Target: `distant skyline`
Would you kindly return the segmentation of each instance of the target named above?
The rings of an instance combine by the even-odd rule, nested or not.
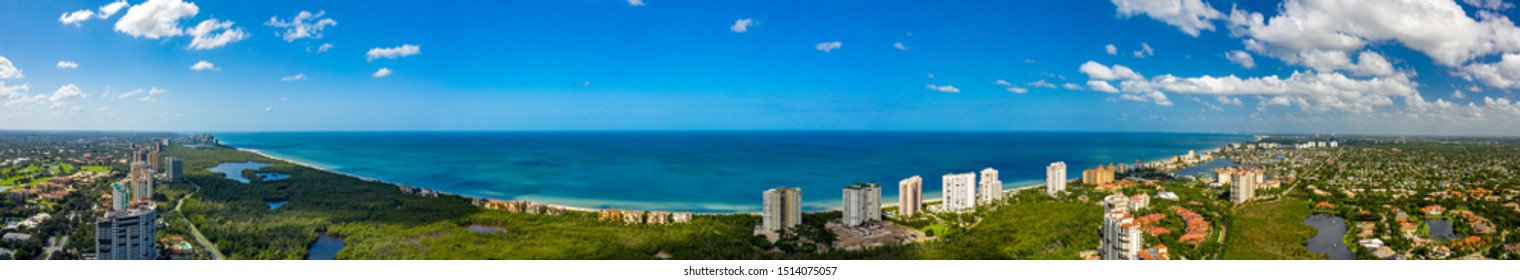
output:
[[[1341,1],[1337,0],[1235,1],[1167,0],[1060,1],[838,1],[552,0],[415,2],[411,1],[0,1],[0,121],[0,130],[290,131],[357,130],[766,130],[1091,131],[1444,135],[1520,135],[1520,32],[1513,3],[1497,0]]]

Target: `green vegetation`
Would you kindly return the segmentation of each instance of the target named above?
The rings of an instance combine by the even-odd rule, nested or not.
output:
[[[82,170],[87,171],[93,172],[108,173],[112,170],[110,166],[96,165],[87,165],[82,167]]]
[[[955,234],[944,236],[942,241],[923,244],[912,257],[919,259],[1077,259],[1079,252],[1098,248],[1098,226],[1102,220],[1102,208],[1096,205],[1067,201],[1057,201],[1035,192],[1023,192],[1013,201],[993,209],[984,209],[981,221],[975,226]]]
[[[1302,222],[1311,214],[1309,203],[1297,198],[1290,197],[1273,201],[1247,204],[1239,208],[1229,224],[1224,250],[1223,258],[1235,260],[1276,260],[1299,259],[1325,259],[1325,256],[1311,252],[1305,246],[1306,242],[1317,233],[1316,229]]]

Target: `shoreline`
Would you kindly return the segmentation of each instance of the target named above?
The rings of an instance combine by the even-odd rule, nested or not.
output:
[[[493,198],[465,195],[438,191],[431,188],[414,186],[343,172],[321,167],[308,163],[272,155],[259,150],[237,147],[224,142],[219,144],[236,150],[251,153],[274,160],[285,162],[290,164],[349,177],[364,181],[391,185],[400,188],[406,188],[425,189],[439,194],[456,196],[470,199],[491,200],[502,200]],[[558,207],[566,210],[596,213],[604,209],[596,209],[527,200],[503,200],[507,201],[522,201],[542,204],[549,207]],[[761,215],[761,212],[732,212],[722,213],[687,211],[660,211],[675,213],[687,212],[696,215],[733,215],[737,214],[750,215]],[[1014,193],[1046,185],[1042,182],[1019,187],[1015,187],[1002,191],[1005,196]],[[803,211],[803,213],[820,213],[840,210],[833,208],[816,211]],[[1149,163],[1150,162],[1163,161],[1180,155],[1162,156],[1159,160],[1143,161]],[[924,204],[942,201],[943,197],[932,199],[923,199]],[[881,208],[885,209],[889,207],[901,207],[896,203],[883,203]],[[1217,152],[1220,147],[1213,147],[1203,151],[1208,152]],[[615,209],[618,210],[657,211],[644,209]],[[1233,142],[1222,145],[1240,144],[1245,142]]]

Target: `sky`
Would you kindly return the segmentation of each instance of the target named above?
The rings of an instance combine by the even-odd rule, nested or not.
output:
[[[0,1],[0,129],[204,131],[445,130],[850,130],[1105,131],[1434,135],[1520,135],[1520,31],[1512,3],[1499,0],[1298,0],[1274,1],[1132,0],[1099,1],[760,1],[636,0],[409,1]]]

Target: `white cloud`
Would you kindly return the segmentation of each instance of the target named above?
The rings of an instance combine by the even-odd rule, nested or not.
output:
[[[76,99],[85,98],[89,96],[82,92],[80,88],[73,84],[67,84],[56,90],[48,99],[50,102],[58,103]]]
[[[0,56],[0,79],[17,79],[24,78],[24,75],[21,69],[17,67],[9,60],[5,56]]]
[[[838,49],[842,47],[842,42],[838,41],[834,41],[830,42],[824,42],[818,43],[815,47],[816,50],[825,52],[827,53],[833,50]]]
[[[908,47],[903,44],[904,43],[899,42],[895,42],[892,46],[894,48],[900,50],[904,50],[902,51],[908,50]]]
[[[1352,5],[1336,0],[1289,0],[1279,5],[1279,13],[1269,19],[1259,13],[1233,10],[1228,21],[1233,35],[1249,37],[1246,41],[1248,49],[1275,57],[1289,59],[1305,51],[1332,52],[1348,52],[1360,50],[1370,44],[1388,41],[1401,43],[1408,48],[1423,52],[1441,65],[1458,66],[1475,58],[1500,52],[1520,50],[1520,31],[1508,17],[1487,11],[1476,11],[1477,19],[1472,18],[1454,1],[1429,0],[1425,1],[1369,1]]]
[[[1352,112],[1372,112],[1374,107],[1392,105],[1395,97],[1407,101],[1418,96],[1415,84],[1405,75],[1398,75],[1360,79],[1352,78],[1336,72],[1304,73],[1296,72],[1287,78],[1273,76],[1242,78],[1234,76],[1216,77],[1211,76],[1191,77],[1179,77],[1168,74],[1144,79],[1122,80],[1119,85],[1120,92],[1133,95],[1128,100],[1140,98],[1161,103],[1157,97],[1164,97],[1164,93],[1193,94],[1221,96],[1231,96],[1254,95],[1273,100],[1266,105],[1291,103],[1298,105],[1305,111],[1325,111],[1334,110]],[[1103,71],[1084,71],[1094,80],[1103,80],[1092,73],[1103,75]],[[1088,66],[1084,63],[1085,69],[1118,68],[1099,65]],[[1235,105],[1235,99],[1220,102]]]
[[[420,54],[420,46],[405,44],[400,46],[389,48],[373,48],[366,53],[366,57],[369,62],[379,58],[395,59],[415,55]]]
[[[1248,53],[1244,51],[1237,50],[1225,53],[1225,57],[1232,63],[1240,66],[1245,69],[1252,69],[1256,67],[1253,57]]]
[[[1151,18],[1179,28],[1182,32],[1197,37],[1201,30],[1215,30],[1212,20],[1224,18],[1224,14],[1200,0],[1110,0],[1116,5],[1119,16],[1126,17],[1143,14]]]
[[[62,60],[58,62],[57,61],[56,67],[62,69],[74,69],[78,68],[78,64],[74,62],[70,61]]]
[[[124,92],[117,96],[116,99],[123,99],[131,97],[140,94],[147,92],[143,89],[139,88],[139,89],[132,90],[130,91]]]
[[[1460,90],[1455,90],[1451,96],[1454,99],[1463,99],[1467,98],[1463,91],[1459,89]]]
[[[1215,98],[1219,103],[1227,105],[1232,105],[1238,107],[1243,107],[1244,105],[1243,101],[1238,98],[1235,98],[1223,96],[1219,96]]]
[[[59,21],[63,24],[67,25],[70,24],[77,26],[81,25],[81,23],[88,20],[94,17],[94,12],[90,10],[79,10],[72,12],[65,12],[59,17]]]
[[[135,38],[140,37],[151,39],[156,39],[183,35],[184,31],[179,26],[180,20],[192,17],[199,12],[199,8],[193,3],[187,3],[180,0],[149,0],[144,3],[132,6],[115,24],[115,30],[130,35]]]
[[[643,0],[627,0],[628,4],[631,6],[644,6],[645,4]]]
[[[1514,6],[1510,3],[1507,3],[1502,0],[1463,0],[1463,2],[1471,6],[1482,9],[1495,10],[1506,10],[1511,8]]]
[[[1028,89],[1020,87],[1008,87],[1006,90],[1012,93],[1019,94],[1024,94],[1028,92]]]
[[[298,74],[290,76],[286,76],[281,78],[282,81],[296,81],[305,80],[306,76],[302,73],[298,73]]]
[[[1112,67],[1108,67],[1093,61],[1089,61],[1079,66],[1079,71],[1089,76],[1093,80],[1107,81],[1116,80],[1139,80],[1144,79],[1144,76],[1124,66],[1116,64]]]
[[[1007,87],[1009,87],[1014,86],[1011,83],[1001,79],[998,79],[994,81],[993,84],[1002,86]]]
[[[745,18],[743,19],[738,19],[730,28],[732,32],[739,33],[743,33],[747,32],[748,27],[753,26],[758,26],[759,24],[758,22],[754,22],[751,18]]]
[[[1148,91],[1150,92],[1136,93],[1125,93],[1120,95],[1119,99],[1130,101],[1149,103],[1153,103],[1159,106],[1173,106],[1174,104],[1165,94],[1159,91]]]
[[[936,91],[947,93],[959,93],[960,91],[959,89],[951,85],[947,85],[939,86],[932,84],[928,84],[930,85],[926,85],[926,88]]]
[[[1304,50],[1293,56],[1281,58],[1283,61],[1292,64],[1301,65],[1322,72],[1327,72],[1343,70],[1358,76],[1385,76],[1397,73],[1391,63],[1381,55],[1371,51],[1361,51],[1356,62],[1352,62],[1348,52],[1338,51]]]
[[[1491,87],[1506,89],[1520,88],[1520,54],[1510,53],[1503,54],[1498,62],[1490,63],[1476,63],[1465,66],[1461,69],[1463,77],[1469,80],[1475,80]],[[3,69],[4,61],[0,61],[0,68]]]
[[[1054,88],[1058,87],[1057,86],[1046,81],[1042,79],[1034,82],[1027,83],[1026,85],[1033,87]]]
[[[228,21],[219,21],[215,18],[206,20],[187,30],[188,34],[194,37],[188,49],[197,50],[204,50],[218,48],[250,37],[250,35],[240,28],[235,29],[231,28],[234,22]],[[220,33],[215,32],[219,30],[224,30]]]
[[[325,43],[321,45],[317,49],[316,53],[322,53],[326,52],[331,49],[333,45],[329,43]]]
[[[105,19],[109,18],[114,15],[118,12],[129,4],[125,0],[121,0],[105,5],[101,6],[97,14],[99,19]]]
[[[1119,93],[1120,91],[1107,82],[1098,80],[1092,80],[1087,82],[1087,87],[1094,91],[1109,93]]]
[[[1110,55],[1117,55],[1118,50],[1117,50],[1116,46],[1112,44],[1109,44],[1105,46],[1105,52]]]
[[[269,106],[264,109],[265,112],[269,112],[272,111],[272,106]]]
[[[1143,42],[1141,49],[1133,52],[1133,56],[1139,58],[1143,58],[1149,56],[1154,56],[1154,50],[1147,42]]]
[[[157,100],[157,96],[168,92],[166,90],[154,87],[153,87],[148,90],[147,95],[143,96],[140,100],[144,102],[149,102]]]
[[[388,76],[392,74],[393,72],[391,69],[387,68],[381,68],[374,73],[373,72],[372,77],[376,78],[380,78]]]
[[[277,33],[287,42],[305,38],[318,39],[322,38],[322,30],[329,26],[334,26],[338,23],[330,18],[323,18],[326,12],[321,10],[314,14],[308,11],[301,11],[289,21],[283,21],[276,17],[272,17],[264,25],[279,28],[284,28],[284,30]]]
[[[212,63],[204,60],[201,60],[191,66],[190,69],[196,71],[203,71],[205,70],[217,71],[221,70]]]
[[[1082,86],[1074,83],[1063,83],[1062,87],[1069,90],[1082,90],[1083,88]]]

